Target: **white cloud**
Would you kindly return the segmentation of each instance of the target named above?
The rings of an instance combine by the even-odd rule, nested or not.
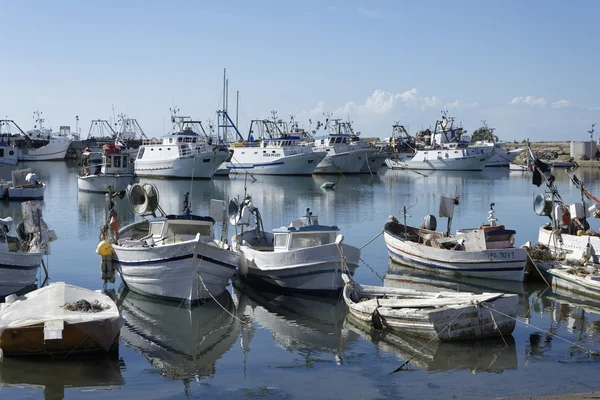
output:
[[[470,103],[465,103],[458,100],[456,100],[453,102],[445,104],[443,108],[448,109],[457,109],[474,108],[478,108],[480,103],[476,102]]]
[[[316,108],[313,109],[309,112],[312,114],[319,114],[319,115],[325,112],[325,105],[324,101],[319,101]]]
[[[600,106],[596,107],[589,108],[589,111],[595,111],[600,110]]]
[[[552,103],[552,107],[555,108],[560,108],[573,107],[574,105],[570,100],[562,99],[558,101]]]
[[[547,102],[544,98],[540,97],[537,98],[533,96],[520,96],[512,99],[509,103],[510,104],[515,105],[520,104],[524,104],[532,106],[544,106],[548,103]]]

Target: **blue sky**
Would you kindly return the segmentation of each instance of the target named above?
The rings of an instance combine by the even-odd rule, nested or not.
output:
[[[32,112],[41,109],[53,130],[64,124],[74,126],[77,114],[85,138],[91,119],[108,119],[121,112],[137,119],[149,136],[159,136],[170,128],[168,108],[178,105],[182,114],[203,120],[213,119],[221,101],[223,67],[228,69],[231,114],[235,115],[235,91],[240,90],[240,130],[247,132],[250,119],[268,117],[273,109],[285,120],[292,114],[308,129],[309,121],[324,120],[323,112],[354,121],[355,128],[367,137],[388,137],[395,120],[409,126],[411,132],[431,126],[444,108],[471,132],[485,120],[503,140],[586,140],[591,123],[600,122],[600,20],[600,1],[512,1],[280,1],[45,1],[2,2],[0,43],[4,56],[0,66],[0,115],[14,119],[24,130],[33,127]]]

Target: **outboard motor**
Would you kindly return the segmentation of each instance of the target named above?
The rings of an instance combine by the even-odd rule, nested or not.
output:
[[[437,227],[437,221],[434,215],[426,215],[423,220],[423,222],[421,228],[433,231],[435,231]]]

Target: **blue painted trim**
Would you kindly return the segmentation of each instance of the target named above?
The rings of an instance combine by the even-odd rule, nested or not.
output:
[[[117,264],[127,266],[138,266],[156,264],[162,263],[182,260],[186,259],[193,258],[193,254],[186,254],[188,255],[178,256],[164,259],[141,261],[126,261],[114,260]],[[197,258],[211,262],[218,265],[233,269],[234,271],[237,267],[237,265],[231,265],[215,259],[197,254]]]
[[[445,267],[433,264],[415,260],[416,259],[406,257],[392,250],[388,247],[389,253],[394,255],[403,260],[405,260],[411,263],[415,263],[430,268],[450,271],[459,272],[490,272],[513,271],[524,271],[524,266],[523,268],[517,267],[506,267],[484,268],[455,268]]]
[[[265,163],[257,164],[253,164],[249,166],[244,166],[228,165],[227,166],[228,169],[251,169],[256,167],[271,166],[279,165],[283,165],[284,163],[282,160],[281,162]]]
[[[40,264],[39,264],[32,266],[9,265],[6,264],[0,264],[0,271],[1,269],[16,270],[33,270],[39,268]]]

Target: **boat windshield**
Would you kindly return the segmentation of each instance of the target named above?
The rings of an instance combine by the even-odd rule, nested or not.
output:
[[[180,223],[176,223],[170,222],[167,228],[166,236],[177,235],[189,235],[194,236],[198,233],[202,236],[211,236],[211,224],[196,224]]]
[[[293,232],[289,249],[295,249],[318,246],[329,244],[335,242],[336,232],[303,232],[301,233],[294,233]]]
[[[151,222],[149,231],[150,230],[149,234],[153,236],[154,237],[160,237],[162,234],[164,223],[164,222],[160,221],[162,222]]]

